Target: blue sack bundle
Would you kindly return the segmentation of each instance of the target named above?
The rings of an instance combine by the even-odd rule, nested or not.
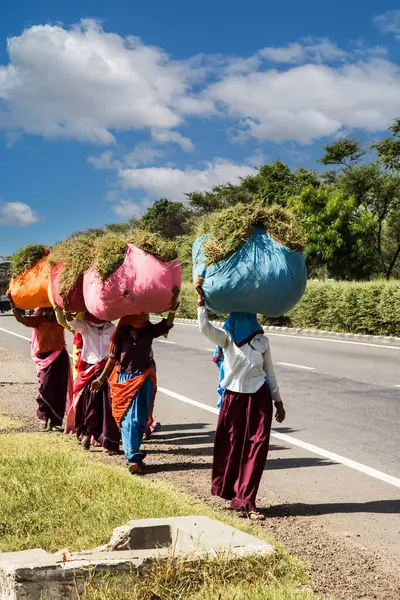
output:
[[[307,281],[307,272],[303,253],[286,247],[267,233],[263,227],[255,227],[249,241],[229,257],[207,267],[205,265],[204,245],[208,238],[207,234],[196,239],[192,248],[193,268],[193,278],[200,276],[204,278],[203,288],[207,306],[216,314],[227,314],[233,312],[257,313],[270,317],[279,317],[295,306],[304,294]]]

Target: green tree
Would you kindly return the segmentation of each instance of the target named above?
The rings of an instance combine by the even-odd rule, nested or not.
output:
[[[340,166],[344,168],[349,168],[358,162],[365,154],[364,150],[362,150],[357,140],[350,138],[348,139],[344,138],[337,140],[331,144],[325,147],[325,153],[319,162],[325,165],[331,165]]]
[[[375,221],[375,229],[373,233],[373,237],[376,256],[374,263],[376,270],[376,274],[383,274],[388,280],[392,275],[400,254],[399,238],[400,234],[400,226],[397,207],[400,201],[400,153],[396,159],[396,153],[400,152],[400,120],[391,128],[392,136],[372,145],[377,151],[378,163],[360,164],[360,160],[365,154],[355,139],[344,139],[338,140],[325,148],[325,154],[320,161],[324,164],[336,165],[340,168],[328,179],[346,194],[353,196],[359,208],[369,213]]]
[[[266,164],[259,168],[255,174],[242,178],[240,183],[236,185],[230,183],[216,186],[211,191],[203,192],[194,192],[187,194],[190,207],[199,215],[203,215],[241,203],[251,203],[257,200],[267,205],[278,204],[285,206],[288,198],[297,193],[307,184],[317,188],[320,184],[319,178],[315,172],[309,169],[301,168],[293,173],[287,165],[278,160],[270,165]]]
[[[136,220],[132,218],[129,222],[125,223],[114,223],[106,224],[105,227],[105,231],[107,232],[120,233],[127,233],[135,228],[136,224]]]
[[[310,274],[312,274],[325,265],[329,276],[340,279],[354,279],[358,280],[370,277],[374,259],[374,249],[371,241],[375,228],[375,221],[372,215],[358,206],[354,197],[346,194],[339,189],[335,189],[327,185],[316,187],[310,186],[303,188],[300,194],[289,199],[288,206],[296,215],[302,223],[307,236],[307,243],[305,254]]]
[[[380,230],[381,254],[381,261],[384,268],[387,279],[391,277],[394,271],[398,266],[400,254],[400,119],[397,119],[390,129],[391,136],[373,144],[373,148],[376,150],[379,163],[392,178],[388,178],[384,189],[385,193],[381,202],[381,213],[385,216]]]
[[[185,205],[179,202],[173,202],[164,198],[155,202],[148,210],[142,218],[140,222],[140,226],[147,230],[155,233],[159,233],[166,238],[176,238],[174,237],[185,235],[190,227],[190,220],[192,213]]]
[[[240,184],[236,185],[229,183],[216,186],[210,191],[202,192],[197,191],[187,194],[189,201],[189,205],[197,215],[203,215],[235,205],[242,202],[243,203],[252,202],[254,199],[254,194],[250,189],[252,176],[244,178]]]

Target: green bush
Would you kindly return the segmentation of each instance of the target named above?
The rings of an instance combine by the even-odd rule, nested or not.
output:
[[[277,319],[269,319],[261,316],[260,321],[268,325],[275,325],[306,329],[314,329],[372,335],[400,336],[400,281],[388,281],[379,280],[370,282],[363,282],[309,281],[305,295],[295,308],[286,315]],[[196,295],[192,284],[184,283],[182,287],[181,304],[178,317],[196,319]],[[209,315],[213,318],[223,319],[222,315]]]
[[[395,336],[400,336],[400,281],[384,281],[379,280],[370,282],[324,282],[310,281],[304,296],[297,306],[287,314],[290,320],[290,326],[297,328],[326,330],[359,334]]]

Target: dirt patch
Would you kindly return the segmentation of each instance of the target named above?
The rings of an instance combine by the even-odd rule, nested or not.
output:
[[[289,552],[308,564],[314,591],[318,594],[337,597],[343,600],[397,600],[400,596],[400,579],[399,566],[380,554],[356,546],[351,539],[338,538],[329,526],[323,516],[314,514],[293,515],[284,498],[259,495],[259,507],[263,506],[267,519],[263,525]],[[176,488],[180,488],[210,505],[215,509],[224,511],[229,510],[229,504],[210,496],[210,474],[212,447],[212,435],[203,431],[200,435],[210,437],[209,448],[182,448],[178,442],[179,432],[176,432],[177,441],[171,444],[171,434],[162,432],[154,439],[145,445],[149,453],[146,461],[152,478],[166,480]],[[286,514],[274,515],[276,505],[286,505]],[[293,507],[293,512],[298,512],[298,507]],[[184,445],[185,436],[181,440]]]
[[[37,389],[36,378],[36,370],[32,361],[23,356],[0,347],[0,413],[18,422],[19,426],[17,430],[30,431],[38,430],[38,425],[35,418],[36,403],[35,401]],[[3,433],[10,429],[15,430],[14,426],[0,432]]]
[[[400,581],[399,566],[378,553],[358,547],[351,538],[338,537],[322,516],[309,511],[299,515],[298,507],[290,508],[285,499],[276,496],[260,495],[258,504],[264,508],[267,518],[263,525],[274,538],[287,548],[290,553],[308,563],[314,591],[319,594],[336,597],[342,600],[396,600],[400,598]],[[190,430],[182,426],[165,426],[162,432],[145,445],[148,455],[146,460],[149,479],[161,479],[203,501],[218,510],[225,511],[229,509],[224,501],[210,497],[210,475],[213,432],[207,427],[194,431],[192,426]],[[33,431],[39,429],[35,419],[36,371],[30,360],[0,347],[1,374],[0,379],[0,412],[23,423],[21,431]],[[94,458],[110,464],[123,465],[123,457],[108,458],[99,451],[93,451]],[[285,505],[285,509],[276,514],[278,505]]]

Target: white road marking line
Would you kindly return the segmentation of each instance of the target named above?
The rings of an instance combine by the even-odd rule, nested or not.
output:
[[[9,334],[24,340],[31,342],[31,338],[28,337],[20,334],[19,333],[8,330],[1,327],[0,326],[0,331],[2,331]],[[72,359],[73,357],[73,356],[70,352],[69,355]]]
[[[389,484],[400,489],[400,479],[389,475],[370,467],[337,454],[321,448],[288,435],[272,430],[271,437],[278,439],[292,445],[303,449],[311,453],[322,457],[362,473],[371,477]],[[218,415],[220,411],[216,408],[199,402],[186,397],[164,388],[158,386],[158,391],[173,398],[211,413]]]
[[[165,340],[157,339],[156,341],[160,343],[163,343],[172,345],[176,345],[178,343],[176,342]]]
[[[218,415],[219,413],[219,409],[196,401],[186,397],[162,387],[157,386],[157,390],[162,393],[173,398],[201,409],[206,410],[211,413]]]
[[[396,385],[393,387],[400,388],[400,385]]]
[[[12,331],[10,331],[1,327],[0,326],[0,331],[2,331],[9,334],[14,336],[25,340],[29,342],[31,341],[31,338],[29,338],[25,336]]]
[[[283,366],[291,367],[301,369],[312,371],[316,371],[316,368],[305,366],[294,364],[283,362],[276,362],[275,364]]]
[[[400,479],[389,475],[375,469],[332,452],[326,450],[288,435],[277,432],[273,429],[270,436],[287,443],[304,449],[312,453],[348,467],[398,488],[400,488]],[[211,413],[217,415],[219,414],[219,409],[196,401],[162,387],[158,387],[158,391],[173,398]],[[0,327],[0,330],[30,342],[30,338]]]
[[[372,343],[347,340],[331,339],[332,338],[309,336],[303,335],[283,334],[267,331],[266,333],[267,337],[272,336],[290,338],[299,340],[309,340],[332,343],[356,345],[377,348],[391,349],[400,351],[400,346],[396,346],[384,344],[376,344]],[[194,327],[198,328],[198,324],[187,323],[183,323],[175,322],[175,325],[178,325],[190,327]]]

